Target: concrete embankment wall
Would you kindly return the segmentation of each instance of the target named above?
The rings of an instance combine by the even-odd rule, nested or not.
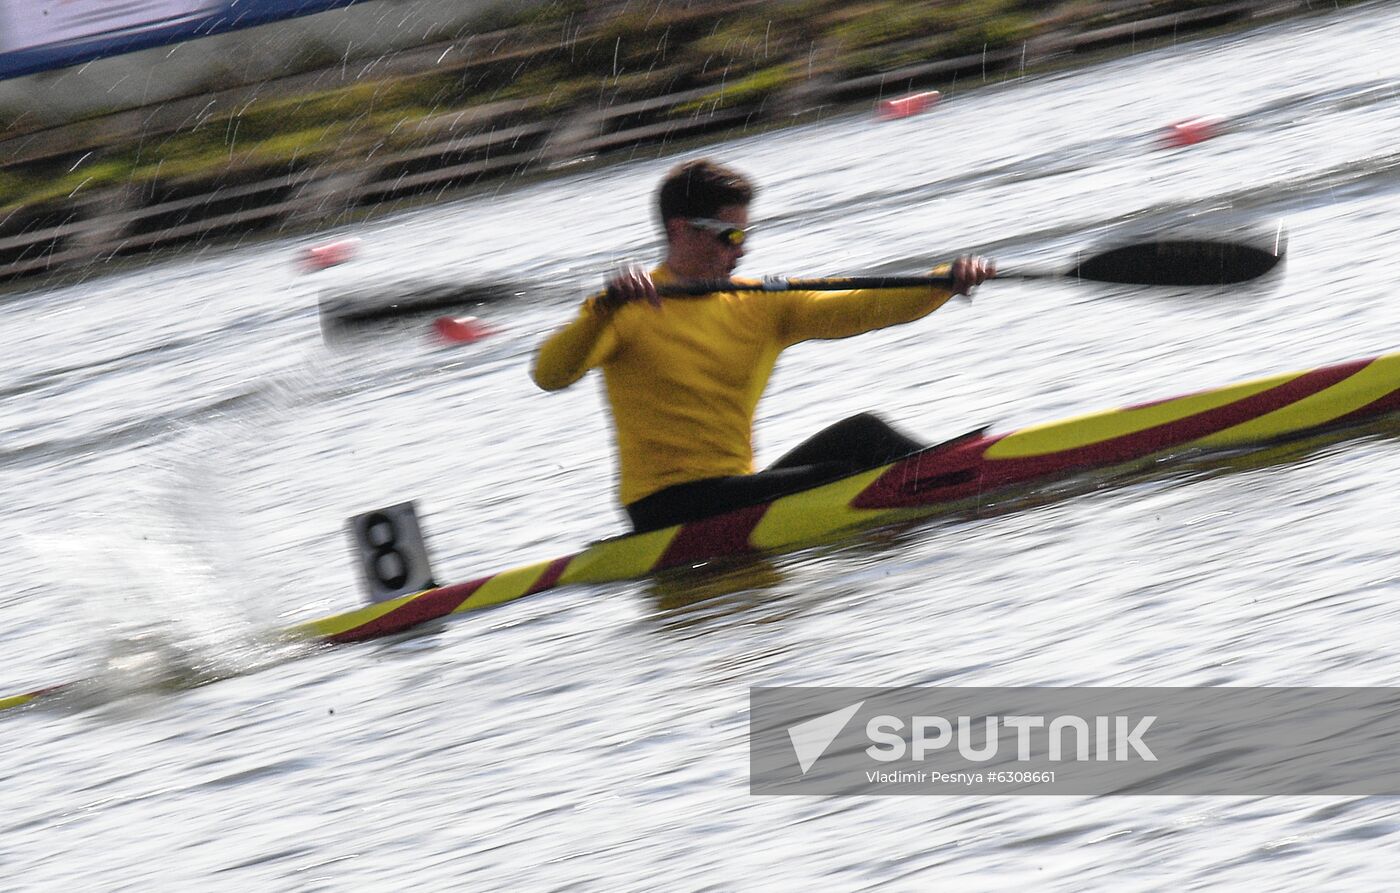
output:
[[[432,200],[453,191],[524,174],[540,174],[622,153],[664,154],[681,141],[715,138],[756,127],[776,125],[912,91],[997,80],[1020,73],[1025,66],[1075,61],[1116,47],[1145,49],[1210,29],[1242,25],[1310,11],[1307,1],[1243,0],[1208,9],[1143,18],[1105,28],[1081,30],[1070,24],[1020,47],[919,64],[870,76],[842,79],[823,77],[801,80],[778,93],[734,105],[696,103],[714,94],[710,87],[627,101],[588,105],[561,113],[525,98],[490,103],[439,116],[423,143],[398,151],[290,170],[241,170],[233,177],[133,184],[79,192],[68,198],[14,210],[0,220],[0,281],[16,281],[76,272],[106,261],[218,238],[322,229],[342,224],[390,203]],[[115,129],[152,127],[160,118],[173,122],[188,119],[191,103],[237,105],[251,88],[235,88],[222,95],[205,96],[127,111],[105,125]],[[7,142],[11,159],[82,151],[82,141],[58,128]],[[419,54],[446,53],[451,45],[395,56],[395,65],[423,64]],[[326,72],[295,77],[325,84]],[[298,83],[284,83],[282,89],[296,91]]]

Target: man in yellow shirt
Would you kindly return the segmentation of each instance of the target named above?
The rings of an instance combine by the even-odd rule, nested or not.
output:
[[[585,301],[576,317],[541,344],[533,369],[534,381],[545,390],[565,389],[594,367],[602,368],[613,418],[620,466],[619,496],[637,532],[655,529],[758,503],[893,460],[921,447],[871,414],[860,414],[823,430],[762,471],[753,471],[752,417],[780,351],[803,340],[841,338],[921,318],[994,274],[994,267],[982,258],[960,258],[952,265],[953,289],[927,287],[833,292],[722,292],[693,297],[659,297],[658,287],[700,280],[728,279],[744,254],[753,185],[741,174],[704,159],[677,166],[662,183],[658,201],[667,243],[665,262],[649,272],[634,266],[612,275],[603,291]]]

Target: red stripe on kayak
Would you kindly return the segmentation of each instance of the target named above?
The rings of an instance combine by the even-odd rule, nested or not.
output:
[[[1396,412],[1400,412],[1400,387],[1396,390],[1337,419],[1325,427],[1335,427],[1340,428],[1352,424]]]
[[[997,435],[958,443],[950,447],[936,446],[900,461],[892,466],[851,501],[850,507],[860,509],[874,509],[904,507],[921,507],[959,500],[979,493],[983,488],[983,479],[988,461],[984,457],[985,452],[1005,435]]]
[[[534,594],[554,587],[558,582],[564,571],[575,556],[567,556],[552,561],[536,581],[526,590],[525,595]]]
[[[1173,449],[1280,409],[1344,381],[1373,362],[1368,359],[1315,370],[1258,394],[1187,417],[1103,441],[1039,456],[988,460],[983,453],[999,438],[989,438],[930,454],[920,453],[894,466],[851,502],[854,508],[922,507],[971,498],[987,491],[1085,469],[1114,465]]]
[[[654,570],[721,557],[736,556],[755,552],[749,541],[749,536],[763,517],[771,502],[736,510],[725,514],[688,523],[680,529],[652,570]]]
[[[450,614],[455,610],[492,577],[488,576],[469,582],[447,586],[425,592],[385,614],[354,628],[327,637],[326,641],[337,643],[360,641],[393,634]]]
[[[1315,370],[1301,375],[1276,387],[1220,407],[1119,437],[1050,455],[1022,460],[995,461],[990,463],[989,483],[996,485],[1021,482],[1042,474],[1051,474],[1060,469],[1069,470],[1114,464],[1172,449],[1252,420],[1321,392],[1347,379],[1369,365],[1370,359]],[[1007,467],[1013,462],[1023,467]]]

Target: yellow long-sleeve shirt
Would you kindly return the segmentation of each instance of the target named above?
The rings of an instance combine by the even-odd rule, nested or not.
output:
[[[599,311],[596,296],[585,301],[577,317],[548,338],[538,350],[532,372],[535,382],[546,391],[568,387],[594,367],[602,368],[613,417],[620,469],[619,496],[624,506],[674,484],[754,472],[751,421],[780,351],[803,340],[841,338],[921,318],[944,304],[952,295],[944,289],[911,288],[830,292],[735,292],[664,300],[659,309],[643,302],[627,304],[610,314]],[[663,265],[651,273],[658,286],[676,281]]]

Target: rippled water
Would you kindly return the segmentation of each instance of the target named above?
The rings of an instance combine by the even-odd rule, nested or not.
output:
[[[532,348],[614,261],[655,256],[649,196],[671,158],[648,159],[394,216],[356,230],[365,247],[355,264],[307,277],[292,262],[306,239],[208,251],[7,302],[0,337],[0,491],[9,497],[0,538],[2,693],[102,671],[107,684],[70,707],[4,716],[0,887],[22,889],[524,887],[601,889],[1036,885],[1378,887],[1389,874],[1398,813],[1386,798],[753,798],[746,789],[749,685],[1396,685],[1399,578],[1393,491],[1400,469],[1396,429],[1230,464],[1163,471],[1038,505],[875,534],[710,578],[687,577],[556,591],[407,640],[298,656],[267,650],[261,633],[357,603],[342,524],[350,513],[416,498],[443,580],[567,553],[623,526],[612,500],[611,447],[596,380],[559,395],[536,392],[525,373]],[[995,421],[998,429],[1397,348],[1395,193],[1400,182],[1399,11],[1379,4],[954,95],[926,116],[879,124],[863,113],[736,141],[710,151],[760,180],[748,273],[916,272],[960,249],[1055,266],[1120,225],[1288,219],[1292,248],[1284,275],[1247,287],[1203,292],[1002,282],[913,325],[788,351],[759,412],[760,462],[832,420],[869,408],[932,440]],[[326,353],[318,332],[317,292],[426,276],[519,283],[522,296],[481,309],[502,333],[471,347],[437,347],[413,331]],[[1156,145],[1167,122],[1207,113],[1232,122],[1221,137],[1183,150]],[[223,681],[175,691],[159,683],[173,666]]]

